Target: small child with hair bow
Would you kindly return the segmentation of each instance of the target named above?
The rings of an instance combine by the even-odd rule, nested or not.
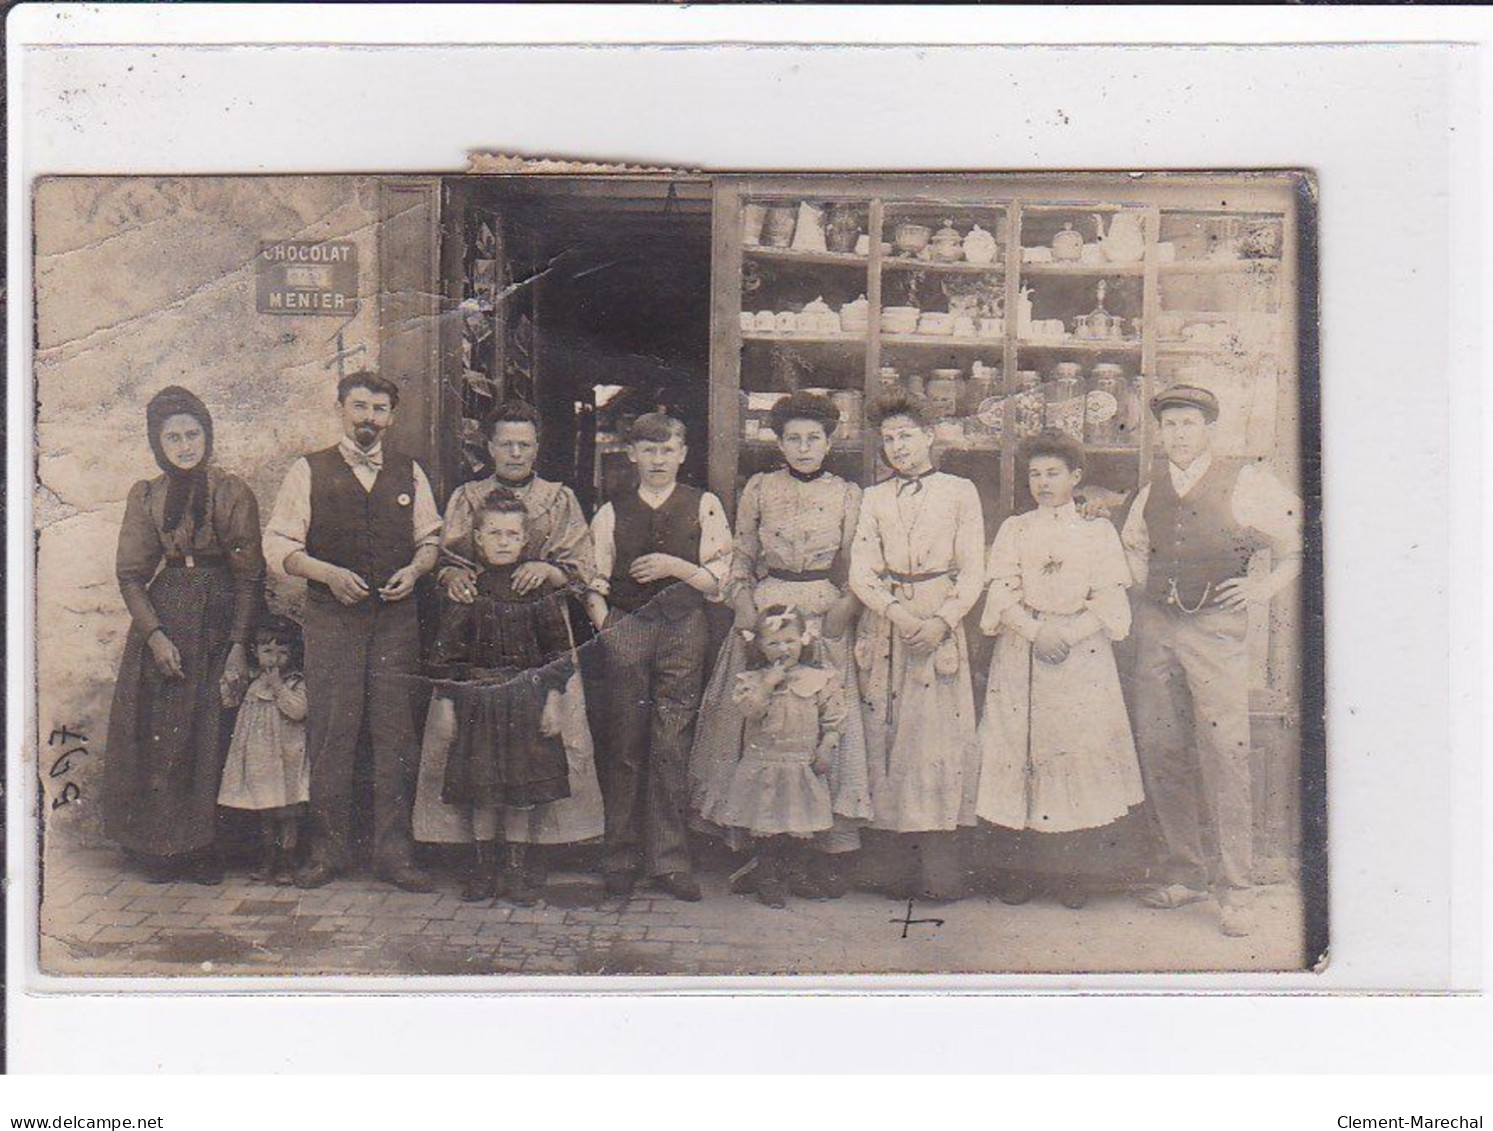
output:
[[[792,606],[772,605],[758,613],[755,632],[745,634],[754,646],[753,667],[740,675],[732,698],[746,719],[741,759],[723,768],[706,791],[700,814],[718,825],[744,830],[757,839],[757,899],[768,907],[785,907],[784,871],[792,856],[806,849],[810,837],[832,826],[831,797],[826,779],[848,715],[842,680],[834,669],[802,662],[806,648],[812,641],[802,614]]]

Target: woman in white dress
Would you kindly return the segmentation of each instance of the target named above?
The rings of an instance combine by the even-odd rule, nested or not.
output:
[[[969,658],[962,621],[976,603],[984,586],[984,524],[978,492],[970,480],[936,471],[931,462],[932,420],[920,398],[896,397],[877,404],[874,416],[893,476],[865,491],[851,555],[850,587],[866,608],[857,627],[855,657],[859,668],[873,810],[872,828],[895,836],[867,835],[863,871],[871,883],[900,898],[952,899],[962,893],[963,877],[954,830],[974,824],[979,755]]]
[[[1078,909],[1088,898],[1083,877],[1104,853],[1103,831],[1144,799],[1138,763],[1111,645],[1128,634],[1131,616],[1126,590],[1131,579],[1118,534],[1109,521],[1081,517],[1072,499],[1083,473],[1082,447],[1064,434],[1045,433],[1029,442],[1023,455],[1037,508],[1004,521],[989,554],[990,587],[981,621],[982,631],[996,638],[981,729],[982,765],[976,813],[984,822],[1020,835],[1001,838],[1006,875],[996,892],[1006,902],[1021,903],[1031,896],[1038,874],[1049,875],[1063,904]]]

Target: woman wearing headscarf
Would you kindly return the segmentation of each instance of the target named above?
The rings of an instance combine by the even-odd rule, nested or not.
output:
[[[213,849],[216,802],[224,760],[221,724],[225,705],[237,702],[248,679],[247,654],[264,575],[257,500],[243,480],[212,465],[213,424],[203,401],[184,388],[171,386],[161,390],[146,407],[148,439],[162,475],[135,483],[129,493],[118,545],[116,574],[131,621],[111,711],[106,752],[104,809],[106,833],[136,858],[151,879],[161,881],[181,876],[203,884],[221,881],[221,869]]]

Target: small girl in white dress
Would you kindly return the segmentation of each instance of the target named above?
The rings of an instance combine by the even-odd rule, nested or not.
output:
[[[284,886],[292,883],[299,821],[309,797],[309,771],[304,722],[307,712],[305,685],[300,670],[300,633],[295,623],[281,616],[263,617],[257,631],[255,654],[257,673],[248,686],[238,712],[221,783],[217,804],[227,808],[260,811],[262,859],[250,878]]]
[[[1082,518],[1072,500],[1083,471],[1083,449],[1065,434],[1045,433],[1027,444],[1028,481],[1038,508],[1009,518],[1001,526],[988,559],[989,591],[980,628],[997,639],[981,726],[982,766],[976,808],[980,820],[1016,833],[1007,863],[1012,876],[996,892],[1006,903],[1021,903],[1032,894],[1035,872],[1056,873],[1059,900],[1076,909],[1088,898],[1082,877],[1106,851],[1102,831],[1144,799],[1138,762],[1111,646],[1129,633],[1131,616],[1126,589],[1131,579],[1118,534],[1107,520]]]
[[[756,895],[763,905],[785,907],[785,874],[794,857],[806,851],[812,838],[830,828],[834,820],[828,777],[844,734],[848,713],[841,674],[832,667],[801,663],[809,637],[804,616],[795,608],[775,604],[760,611],[752,643],[760,657],[759,665],[738,675],[732,699],[746,720],[740,760],[720,768],[702,792],[701,815],[717,825],[746,832],[757,840]]]

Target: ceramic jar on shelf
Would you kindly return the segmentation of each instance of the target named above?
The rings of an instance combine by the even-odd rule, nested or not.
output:
[[[767,246],[777,249],[787,249],[792,245],[797,221],[797,209],[795,205],[786,203],[776,203],[767,208],[762,230],[764,242]]]
[[[1064,224],[1064,229],[1056,234],[1051,241],[1052,259],[1059,262],[1076,262],[1081,260],[1084,246],[1083,236],[1073,228],[1072,222]]]
[[[962,246],[964,259],[972,265],[985,266],[993,263],[997,255],[998,247],[996,237],[976,223],[964,238]]]
[[[825,229],[825,237],[829,251],[842,254],[853,253],[856,249],[857,241],[861,234],[862,226],[858,210],[854,206],[847,204],[836,204],[830,209]]]

